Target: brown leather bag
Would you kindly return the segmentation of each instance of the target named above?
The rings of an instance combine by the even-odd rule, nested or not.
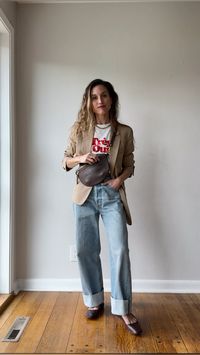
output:
[[[89,164],[85,164],[78,169],[77,168],[76,174],[78,178],[85,185],[90,187],[98,184],[104,181],[109,175],[110,171],[108,159],[108,154],[98,154],[98,161],[91,165]]]

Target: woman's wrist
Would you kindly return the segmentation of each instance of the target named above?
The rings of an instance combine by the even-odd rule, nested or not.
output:
[[[67,168],[68,167],[70,169],[71,169],[77,165],[80,164],[81,160],[80,162],[80,156],[74,156],[76,157],[68,158],[67,158],[65,162]]]
[[[124,170],[126,171],[122,171],[124,172],[116,178],[119,179],[120,187],[129,176],[130,175],[128,171]]]
[[[124,181],[122,177],[123,176],[118,176],[116,179],[119,186],[121,186],[122,185]]]

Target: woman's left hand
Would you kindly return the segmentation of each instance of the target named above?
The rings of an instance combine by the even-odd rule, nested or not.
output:
[[[112,188],[117,190],[117,192],[122,184],[121,180],[118,176],[118,178],[111,179],[107,181],[104,183],[102,184],[104,185],[108,185],[112,187]]]

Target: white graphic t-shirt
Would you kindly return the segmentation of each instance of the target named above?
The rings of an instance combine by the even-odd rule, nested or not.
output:
[[[95,131],[92,143],[92,153],[97,154],[108,154],[110,151],[110,146],[111,140],[110,142],[111,134],[111,124],[99,124],[95,126]]]

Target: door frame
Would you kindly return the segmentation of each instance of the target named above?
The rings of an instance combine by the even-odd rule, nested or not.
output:
[[[0,17],[1,27],[6,30],[2,35],[6,42],[6,49],[2,49],[0,66],[1,74],[1,83],[2,87],[0,92],[1,98],[0,112],[1,126],[0,135],[1,133],[1,146],[0,148],[1,164],[0,170],[1,174],[0,184],[1,190],[0,196],[1,202],[0,219],[1,217],[0,242],[0,293],[11,293],[14,289],[14,189],[14,160],[14,114],[15,110],[14,87],[14,29],[7,18],[3,11],[0,8]]]

